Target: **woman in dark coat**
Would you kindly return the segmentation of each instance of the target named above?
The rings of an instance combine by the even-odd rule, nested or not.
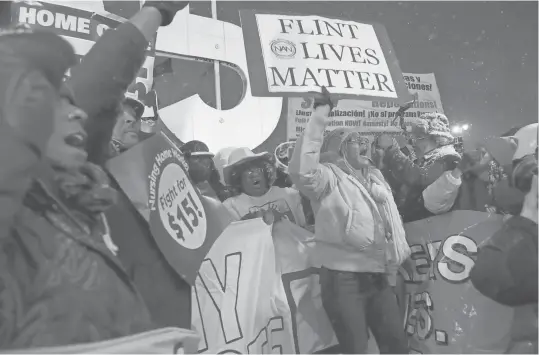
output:
[[[65,71],[76,61],[72,47],[58,36],[51,33],[36,33],[29,30],[20,30],[13,32],[4,32],[0,37],[0,87],[2,91],[0,141],[0,290],[2,319],[0,323],[0,344],[3,349],[10,349],[65,345],[103,340],[144,331],[152,328],[150,317],[142,299],[117,259],[104,213],[115,201],[115,190],[110,187],[106,174],[97,165],[87,162],[87,154],[84,148],[87,136],[83,127],[88,115],[73,104],[73,98],[65,88],[60,89]]]

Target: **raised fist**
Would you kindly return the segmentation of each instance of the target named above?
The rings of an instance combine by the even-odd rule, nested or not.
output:
[[[377,147],[381,149],[386,150],[394,146],[396,143],[394,138],[386,134],[383,134],[379,136],[377,140]]]
[[[172,21],[174,17],[177,12],[183,10],[189,3],[189,1],[162,1],[148,0],[144,3],[144,7],[153,7],[159,10],[162,16],[162,21],[161,26],[165,26],[169,25]]]

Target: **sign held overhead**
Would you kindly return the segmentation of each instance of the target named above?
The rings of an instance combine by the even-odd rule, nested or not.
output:
[[[252,91],[254,96],[301,96],[310,91],[319,91],[323,85],[338,98],[350,98],[367,100],[406,101],[410,97],[395,55],[385,29],[382,25],[357,22],[318,16],[272,14],[249,10],[240,11],[249,67],[249,76],[260,76],[261,71],[265,80],[252,81]]]

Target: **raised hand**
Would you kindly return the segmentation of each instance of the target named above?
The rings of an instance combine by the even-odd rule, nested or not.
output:
[[[144,3],[144,7],[153,7],[157,9],[161,12],[162,17],[162,21],[161,26],[165,26],[169,25],[172,21],[176,13],[180,11],[186,7],[189,3],[189,1],[164,1],[148,0]]]
[[[317,123],[322,124],[325,126],[330,122],[329,114],[334,107],[336,102],[331,100],[330,94],[326,87],[322,87],[321,93],[314,93],[313,114],[311,120]]]
[[[394,138],[386,134],[383,134],[379,136],[376,143],[377,147],[384,150],[388,149],[394,146],[396,143]]]

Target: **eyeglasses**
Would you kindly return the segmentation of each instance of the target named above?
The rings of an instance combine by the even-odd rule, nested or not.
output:
[[[249,168],[247,168],[242,172],[247,175],[250,176],[254,174],[259,175],[263,173],[263,169],[259,167],[253,167]]]

